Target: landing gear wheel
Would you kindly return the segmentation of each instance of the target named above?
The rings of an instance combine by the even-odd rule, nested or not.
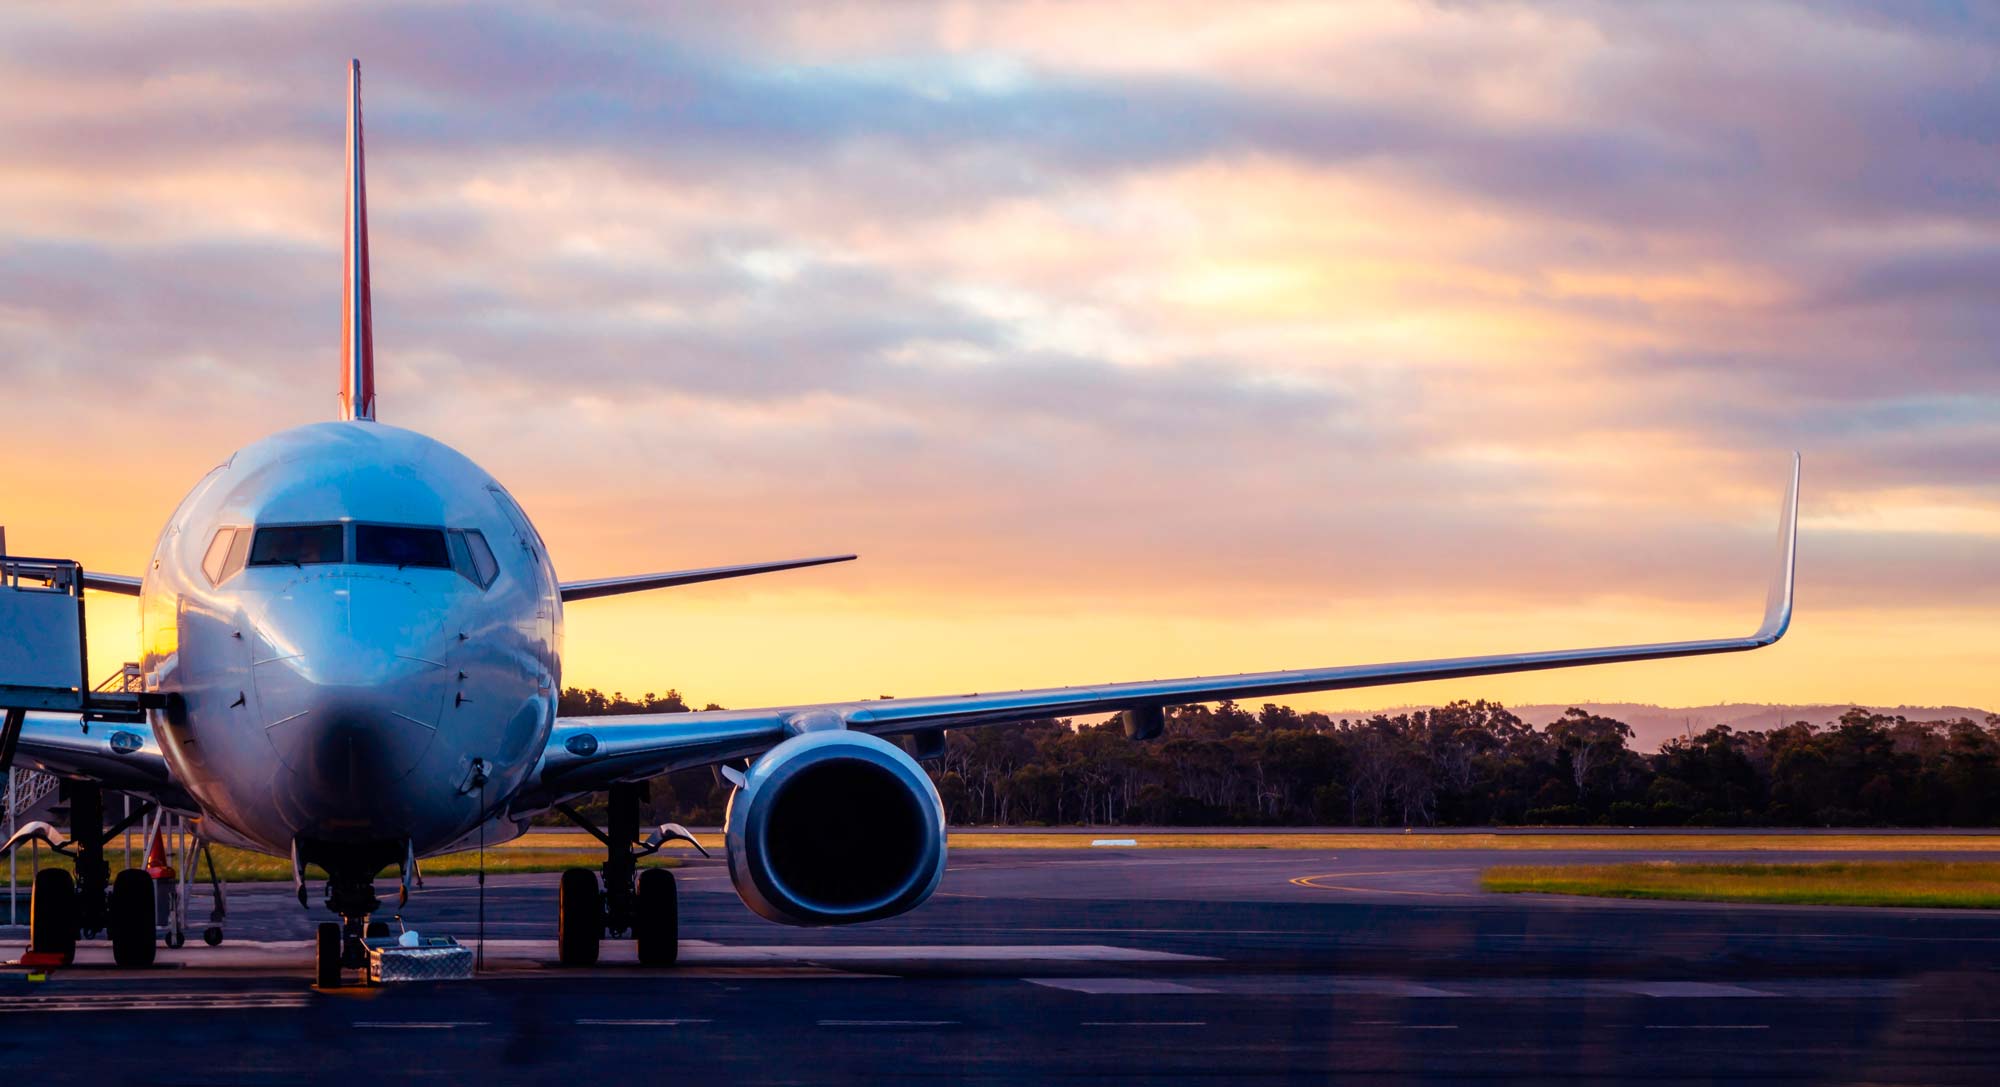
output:
[[[342,961],[343,943],[341,925],[334,922],[324,922],[318,926],[316,944],[316,983],[320,989],[332,989],[340,987],[342,982]]]
[[[218,926],[212,926],[205,929],[203,933],[203,941],[210,947],[219,946],[223,941],[223,929]]]
[[[118,873],[109,896],[107,924],[115,963],[124,968],[144,968],[153,965],[156,954],[155,901],[153,879],[145,870],[128,868]]]
[[[64,964],[73,963],[78,935],[77,905],[74,881],[68,871],[46,867],[36,873],[33,881],[30,911],[30,947],[32,951],[59,955]]]
[[[169,930],[163,941],[169,949],[180,949],[185,945],[186,941],[185,931],[178,928]]]
[[[390,933],[388,922],[376,920],[368,922],[366,929],[366,937],[372,939],[389,937]]]
[[[564,871],[560,883],[558,913],[558,947],[560,964],[567,967],[585,967],[597,964],[604,925],[602,898],[596,873],[584,868],[571,868]]]
[[[638,960],[642,966],[662,967],[675,965],[678,955],[678,909],[676,881],[672,871],[660,868],[648,868],[640,873],[637,883],[637,908],[634,926]]]

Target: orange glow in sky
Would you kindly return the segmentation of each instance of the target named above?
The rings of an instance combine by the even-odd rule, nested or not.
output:
[[[0,363],[8,387],[0,513],[13,551],[139,574],[161,522],[204,470],[269,431],[336,415],[344,61],[366,65],[379,417],[457,445],[516,491],[571,579],[855,550],[859,563],[571,605],[566,682],[741,705],[1036,686],[1748,633],[1757,618],[1787,451],[1805,453],[1798,621],[1783,644],[1757,653],[1294,699],[1318,708],[1444,700],[2000,704],[2000,364],[2000,147],[1990,137],[1993,47],[1933,15],[1854,14],[1796,6],[1297,4],[725,5],[661,15],[304,3],[19,10],[0,17]],[[108,673],[137,646],[129,600],[92,601],[93,670]]]

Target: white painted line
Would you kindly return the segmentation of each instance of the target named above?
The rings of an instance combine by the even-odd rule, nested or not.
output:
[[[101,1002],[83,1002],[52,998],[42,1001],[0,1005],[0,1011],[19,1014],[48,1013],[93,1012],[198,1011],[204,1010],[243,1011],[270,1009],[297,1009],[309,1006],[306,1002],[280,1002],[266,1001],[253,1003],[196,1001],[166,1002],[148,1000],[121,1004]]]
[[[1083,1027],[1106,1028],[1185,1028],[1204,1027],[1208,1025],[1206,1021],[1085,1021],[1078,1024]]]
[[[1139,844],[1136,839],[1096,839],[1090,843],[1092,847],[1135,847]]]
[[[1614,983],[1606,987],[1618,991],[1659,998],[1697,998],[1701,999],[1753,997],[1771,997],[1779,994],[1730,984],[1680,981],[1659,981],[1655,982]]]
[[[434,1030],[449,1030],[464,1027],[483,1027],[492,1025],[486,1021],[358,1021],[351,1024],[354,1028],[363,1029]]]
[[[674,1027],[684,1025],[705,1024],[712,1023],[713,1019],[699,1018],[655,1019],[626,1019],[580,1018],[573,1021],[578,1026],[651,1027]]]
[[[942,1020],[818,1020],[817,1025],[822,1027],[851,1028],[903,1028],[936,1027],[958,1025],[958,1021]]]
[[[1988,1017],[1984,1018],[1914,1018],[1906,1021],[1914,1023],[1939,1024],[1991,1024],[2000,1023],[2000,1018]]]
[[[1197,994],[1212,994],[1217,991],[1160,979],[1111,977],[1107,978],[1027,978],[1021,979],[1038,986],[1096,995]]]
[[[1690,1030],[1743,1031],[1766,1030],[1770,1029],[1768,1025],[1741,1025],[1720,1024],[1716,1025],[1647,1025],[1644,1029],[1653,1030]]]
[[[1213,961],[1212,957],[1105,945],[828,945],[806,946],[767,945],[763,946],[719,946],[695,955],[682,954],[682,962],[722,962],[751,960],[819,963],[894,960],[905,961],[1012,962],[1016,961],[1121,962]]]

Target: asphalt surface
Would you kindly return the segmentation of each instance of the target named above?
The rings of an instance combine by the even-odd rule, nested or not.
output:
[[[162,952],[162,966],[144,973],[111,969],[107,948],[87,945],[77,966],[35,983],[19,969],[0,970],[0,1063],[21,1083],[484,1082],[716,1080],[737,1083],[932,1081],[1007,1083],[1140,1078],[1159,1085],[1225,1077],[1252,1082],[1360,1081],[1986,1083],[2000,1080],[2000,917],[1971,912],[1712,906],[1483,895],[1476,874],[1490,863],[1628,859],[1597,852],[1170,850],[959,850],[936,899],[905,918],[843,929],[792,929],[759,921],[738,903],[718,862],[693,862],[681,872],[685,956],[673,971],[637,968],[628,944],[607,943],[605,965],[583,972],[553,966],[555,876],[495,877],[485,889],[486,970],[477,981],[318,993],[309,987],[311,915],[280,885],[234,887],[225,945]],[[433,879],[403,913],[413,928],[474,940],[479,892],[471,879]],[[0,956],[18,955],[20,930],[0,929]]]

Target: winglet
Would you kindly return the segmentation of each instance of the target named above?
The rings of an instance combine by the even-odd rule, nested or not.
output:
[[[1793,611],[1801,456],[1795,450],[1787,489],[1781,509],[1777,546],[1777,562],[1768,591],[1766,607],[1762,624],[1752,639],[1762,646],[1779,641],[1789,628]]]
[[[350,61],[350,87],[346,147],[346,211],[343,240],[342,384],[340,398],[342,420],[375,420],[375,396],[363,137],[360,64],[357,58]]]

